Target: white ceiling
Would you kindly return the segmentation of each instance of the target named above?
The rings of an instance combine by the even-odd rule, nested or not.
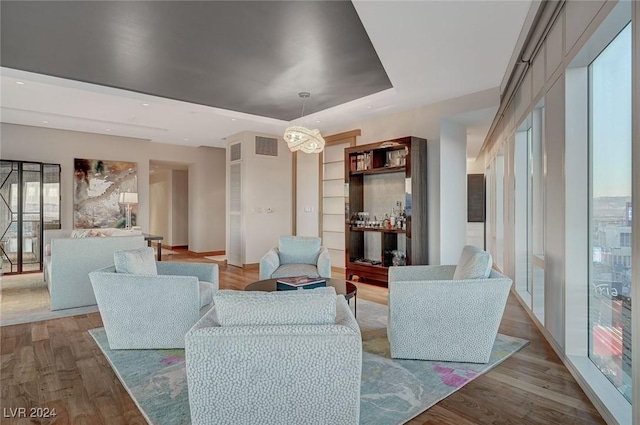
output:
[[[460,96],[499,86],[531,4],[531,0],[511,1],[354,1],[355,7],[394,88],[295,120],[308,126],[335,127]],[[246,130],[278,135],[288,126],[289,122],[173,100],[132,92],[4,68],[1,68],[0,118],[2,122],[148,139],[154,142],[184,145],[224,147],[227,136]],[[466,125],[476,142],[481,145],[496,109],[490,108],[451,118]],[[470,149],[469,155],[477,154],[479,147]]]

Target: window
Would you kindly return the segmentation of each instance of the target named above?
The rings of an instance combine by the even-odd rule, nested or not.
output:
[[[620,233],[620,246],[623,247],[630,247],[631,245],[631,233],[627,232],[624,232]]]
[[[631,65],[631,24],[628,24],[589,66],[589,79],[590,205],[589,220],[591,261],[589,273],[589,315],[588,324],[589,346],[589,358],[627,400],[631,403],[631,230],[628,210],[631,203],[632,166],[631,159],[631,98],[632,88]]]

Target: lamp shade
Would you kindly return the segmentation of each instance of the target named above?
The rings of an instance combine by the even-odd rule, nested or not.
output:
[[[138,194],[135,192],[121,192],[119,195],[119,203],[124,204],[137,204],[138,202]]]
[[[300,150],[306,153],[318,153],[322,151],[325,145],[325,141],[317,129],[311,130],[301,126],[292,126],[285,129],[284,138],[288,145],[289,149],[293,152]]]

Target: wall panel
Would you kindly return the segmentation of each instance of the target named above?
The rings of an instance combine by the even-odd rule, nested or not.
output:
[[[560,13],[554,24],[545,41],[546,50],[546,63],[545,67],[546,71],[546,80],[548,81],[561,63],[564,56],[563,41],[563,15]]]
[[[564,219],[565,215],[564,201],[565,183],[564,179],[565,121],[564,74],[550,88],[546,95],[545,104],[545,146],[546,158],[545,229],[545,325],[559,346],[564,348],[564,263],[565,235]]]

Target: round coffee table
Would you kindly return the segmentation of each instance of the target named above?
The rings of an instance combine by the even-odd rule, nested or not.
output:
[[[336,278],[327,278],[326,280],[327,286],[331,286],[334,287],[338,295],[343,295],[349,304],[351,298],[354,298],[354,317],[357,313],[357,287],[352,282]],[[271,292],[277,290],[277,279],[267,279],[251,283],[245,287],[245,291],[262,291]]]

